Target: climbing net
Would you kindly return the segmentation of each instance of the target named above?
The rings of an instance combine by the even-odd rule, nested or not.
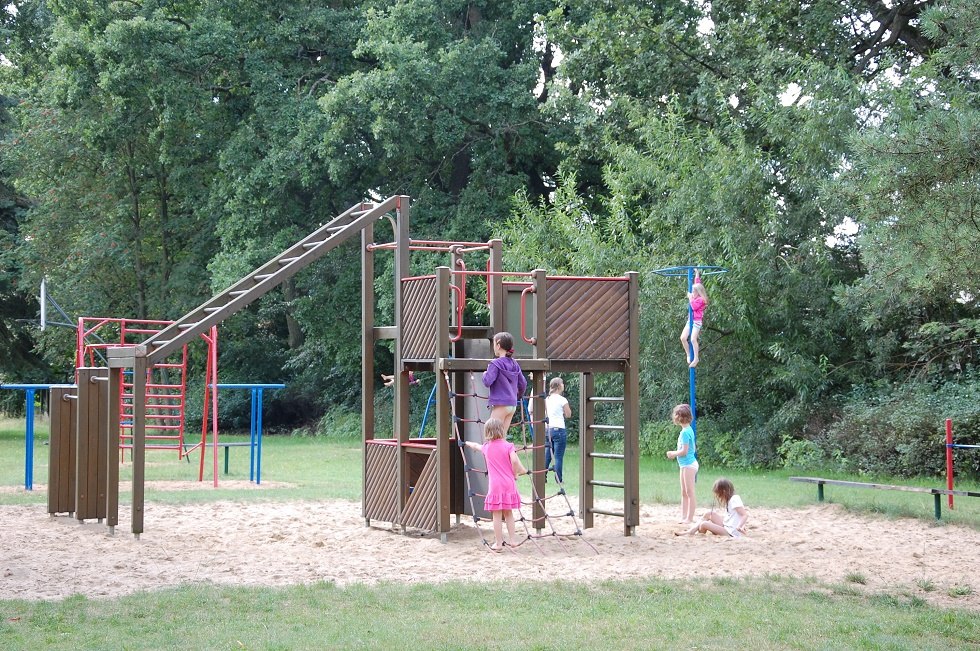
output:
[[[523,501],[514,522],[523,526],[524,538],[513,544],[505,543],[506,547],[512,550],[528,542],[544,552],[538,541],[547,538],[554,539],[567,551],[565,540],[579,539],[598,554],[595,547],[585,539],[579,521],[563,484],[557,475],[553,466],[540,470],[529,470],[527,475],[545,474],[547,483],[552,477],[557,488],[554,493],[539,495],[533,481],[531,485],[531,501]],[[480,523],[488,518],[482,518],[477,514],[484,511],[482,504],[478,504],[477,499],[487,497],[474,488],[474,476],[488,477],[486,467],[478,467],[467,462],[465,451],[465,438],[460,430],[460,424],[466,422],[481,424],[485,422],[482,418],[464,418],[456,413],[456,398],[470,398],[484,402],[489,410],[488,395],[479,394],[473,372],[469,372],[470,393],[459,393],[454,390],[449,373],[444,370],[443,374],[449,393],[453,434],[462,458],[467,495],[475,523],[483,544],[490,550],[492,537],[488,540]],[[515,446],[519,454],[545,446],[534,446],[528,437],[528,430],[535,425],[546,426],[547,414],[540,420],[531,420],[522,399],[519,421],[511,424],[511,429],[520,428],[522,440],[520,446]],[[533,510],[534,505],[539,505],[540,516],[534,517]],[[532,508],[532,515],[527,517],[524,512],[525,507]],[[549,506],[553,502],[558,506],[549,514]],[[529,469],[534,464],[524,463]]]

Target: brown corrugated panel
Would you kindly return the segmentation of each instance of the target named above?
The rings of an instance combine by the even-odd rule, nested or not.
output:
[[[562,279],[549,279],[547,286],[547,356],[552,359],[588,359],[592,360],[625,359],[629,358],[629,298],[627,282]]]
[[[436,348],[436,282],[434,278],[422,278],[403,282],[402,332],[402,358],[407,359],[434,359]]]
[[[55,387],[51,389],[50,416],[48,501],[48,513],[71,513],[74,508],[74,476],[75,454],[74,446],[75,414],[75,400],[65,400],[62,396],[75,394],[75,387]]]
[[[437,479],[438,461],[438,453],[434,451],[429,457],[413,489],[400,519],[402,527],[412,527],[429,532],[436,531],[438,524],[438,483]]]
[[[365,519],[376,520],[393,523],[397,521],[398,512],[397,469],[397,457],[398,447],[389,445],[380,445],[368,443],[365,453],[366,457],[365,470],[366,474],[365,487]]]

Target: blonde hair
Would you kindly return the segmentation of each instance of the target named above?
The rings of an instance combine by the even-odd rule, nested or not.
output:
[[[693,414],[691,408],[688,404],[684,403],[675,406],[672,412],[672,420],[675,422],[686,426],[693,422]]]
[[[503,423],[500,419],[494,418],[490,418],[485,422],[484,435],[484,440],[489,441],[503,439],[505,435]]]
[[[712,490],[721,505],[727,507],[728,502],[735,493],[734,485],[731,481],[725,478],[718,478],[713,485]]]
[[[564,383],[561,377],[556,376],[550,380],[549,385],[549,393],[554,393],[560,390],[564,387]]]
[[[705,288],[702,283],[699,282],[692,285],[692,293],[697,295],[703,298],[707,301],[708,296]]]

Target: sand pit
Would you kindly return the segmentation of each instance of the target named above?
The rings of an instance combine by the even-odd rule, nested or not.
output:
[[[585,533],[594,550],[577,539],[560,544],[553,538],[500,554],[487,553],[469,517],[452,530],[445,545],[436,538],[402,535],[380,527],[365,527],[359,503],[342,501],[265,503],[221,502],[174,506],[147,502],[144,533],[138,541],[129,532],[128,507],[121,508],[121,522],[113,538],[100,523],[80,523],[66,516],[48,517],[43,505],[0,506],[4,525],[0,532],[0,599],[60,599],[76,593],[92,597],[109,597],[189,583],[280,586],[329,580],[340,585],[355,583],[566,579],[580,583],[607,579],[782,576],[813,577],[825,583],[846,583],[848,574],[860,574],[867,579],[866,585],[847,584],[864,591],[913,594],[935,604],[980,611],[980,533],[967,527],[939,525],[912,519],[892,520],[851,514],[832,504],[799,509],[751,509],[749,537],[737,541],[709,536],[677,538],[676,506],[643,505],[638,536],[623,537],[621,520],[597,516],[597,526]],[[947,594],[952,586],[970,587],[972,594],[954,598]]]

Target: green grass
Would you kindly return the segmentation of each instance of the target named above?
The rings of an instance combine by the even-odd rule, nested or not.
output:
[[[747,580],[723,577],[699,584],[650,580],[588,584],[466,584],[349,586],[320,584],[279,589],[192,585],[104,600],[77,596],[54,602],[0,601],[0,649],[308,649],[337,648],[509,648],[554,649],[731,647],[730,631],[735,630],[737,648],[850,649],[941,649],[974,648],[980,643],[980,619],[976,613],[928,606],[919,594],[870,593],[857,573],[842,584],[824,585],[812,579],[789,579],[773,576]],[[361,454],[359,441],[293,437],[266,437],[263,452],[262,481],[290,484],[272,491],[248,491],[211,487],[209,480],[195,490],[147,491],[147,501],[182,503],[232,499],[239,501],[361,498]],[[703,468],[698,485],[698,500],[707,504],[712,480],[723,474],[731,479],[751,507],[798,507],[816,504],[814,486],[789,483],[789,471],[753,472]],[[932,519],[931,496],[828,488],[828,496],[856,510]],[[0,486],[23,486],[24,438],[22,421],[0,421]],[[677,466],[665,460],[646,458],[641,462],[641,500],[676,504],[678,497]],[[179,462],[173,453],[149,452],[146,479],[196,481],[198,463]],[[980,500],[962,499],[944,518],[980,528]],[[35,454],[35,483],[47,482],[46,423],[39,421]],[[231,473],[221,479],[248,479],[248,449],[231,450]],[[579,490],[578,451],[572,446],[566,456],[566,486],[573,495]],[[46,495],[41,492],[0,492],[0,503],[43,503]],[[597,460],[596,478],[616,479],[616,462]],[[946,591],[952,598],[971,595],[969,587],[953,586]],[[598,499],[622,499],[611,489],[598,489]],[[932,583],[918,586],[924,593],[936,590]],[[125,464],[121,475],[127,480],[131,466]]]
[[[967,649],[980,644],[980,618],[973,613],[929,607],[920,600],[887,594],[840,594],[807,581],[785,580],[734,580],[702,586],[689,583],[648,580],[587,585],[562,583],[525,585],[492,584],[384,585],[339,587],[326,583],[280,589],[191,586],[106,600],[77,597],[54,603],[4,602],[0,644],[4,649],[330,649],[334,648],[421,649],[678,649],[685,648],[800,649]]]

